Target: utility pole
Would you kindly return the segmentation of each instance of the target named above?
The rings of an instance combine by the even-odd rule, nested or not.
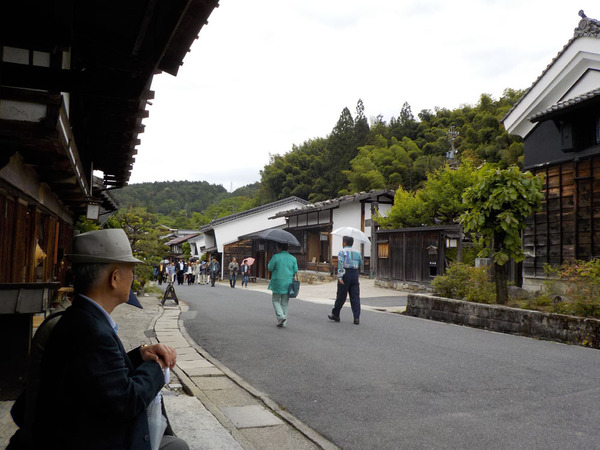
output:
[[[456,158],[455,141],[457,137],[461,134],[456,130],[456,128],[453,124],[448,132],[448,136],[451,146],[451,150],[445,154],[449,162],[451,167],[455,167],[459,164]]]

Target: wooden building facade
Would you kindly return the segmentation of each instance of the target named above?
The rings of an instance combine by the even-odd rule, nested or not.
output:
[[[600,257],[600,22],[589,18],[580,10],[581,18],[573,36],[503,120],[505,127],[509,133],[521,136],[524,140],[524,168],[544,178],[544,192],[543,209],[528,220],[523,236],[523,244],[526,256],[523,266],[523,288],[538,289],[545,279],[544,264],[557,266],[571,259],[588,259]]]
[[[523,245],[527,256],[524,262],[524,277],[545,278],[544,264],[557,266],[568,260],[578,259],[587,260],[600,257],[600,154],[576,161],[569,161],[533,169],[532,172],[545,177],[543,209],[529,219],[527,228],[524,232]]]
[[[62,0],[28,0],[2,3],[0,9],[0,337],[6,343],[0,381],[0,399],[9,398],[21,387],[33,328],[33,315],[45,313],[52,299],[52,292],[66,282],[67,269],[65,255],[69,253],[74,227],[80,216],[101,220],[101,215],[115,210],[116,206],[107,193],[128,183],[144,126],[142,122],[150,113],[145,109],[154,95],[150,88],[154,75],[163,71],[176,76],[184,57],[213,10],[218,4],[217,0],[186,0],[174,2],[66,2]],[[93,173],[102,174],[97,180]]]
[[[331,232],[339,228],[348,226],[361,230],[368,236],[372,238],[373,228],[373,217],[377,211],[384,213],[391,208],[396,193],[392,190],[374,190],[367,192],[361,192],[307,205],[300,208],[281,212],[275,217],[285,217],[287,223],[286,230],[295,235],[302,247],[298,250],[291,248],[298,261],[299,269],[327,273],[333,275],[337,269],[337,254],[342,248],[342,240],[340,236],[332,236]],[[366,244],[355,244],[354,248],[362,253],[364,265],[361,269],[361,273],[371,276],[373,271],[372,246],[370,242]]]
[[[376,278],[382,280],[421,283],[430,283],[433,278],[444,273],[446,262],[446,248],[457,248],[458,259],[461,260],[462,240],[462,230],[460,226],[448,226],[446,227],[427,227],[386,230],[377,230],[375,243],[377,263]]]

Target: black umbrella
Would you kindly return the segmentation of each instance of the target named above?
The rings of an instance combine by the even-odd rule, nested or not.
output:
[[[256,236],[261,239],[297,246],[300,246],[300,244],[296,237],[292,234],[284,230],[280,229],[270,229],[261,231]]]

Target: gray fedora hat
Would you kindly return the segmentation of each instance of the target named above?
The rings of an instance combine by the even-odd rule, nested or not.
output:
[[[135,264],[142,263],[138,258],[133,257],[131,247],[127,236],[123,229],[102,229],[88,232],[77,235],[73,238],[72,247],[72,253],[66,256],[71,263],[131,263]]]

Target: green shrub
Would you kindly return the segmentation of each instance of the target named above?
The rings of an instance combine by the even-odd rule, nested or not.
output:
[[[593,259],[589,261],[574,260],[569,261],[558,267],[545,266],[546,275],[551,279],[544,283],[544,289],[549,296],[556,296],[554,295],[566,296],[565,301],[555,303],[555,311],[561,313],[589,317],[600,318],[600,259]]]
[[[545,307],[552,306],[553,302],[553,300],[550,296],[546,295],[539,295],[541,296],[537,296],[532,299],[531,304],[536,307]]]
[[[514,299],[511,304],[516,307],[585,317],[600,318],[600,258],[587,261],[576,260],[568,262],[558,267],[545,266],[545,271],[548,278],[544,283],[544,288],[542,292],[529,299],[520,300]],[[432,285],[435,294],[444,297],[482,303],[496,303],[495,288],[487,268],[477,268],[461,263],[451,263],[445,274],[434,278]]]
[[[142,285],[141,284],[137,279],[134,279],[133,282],[132,286],[132,290],[135,292],[138,292],[140,289]]]
[[[474,246],[463,246],[462,251],[461,262],[466,265],[474,266],[477,256],[481,249]],[[457,262],[458,258],[457,254],[458,252],[457,248],[445,248],[445,254],[446,258],[451,264]]]
[[[461,263],[454,263],[449,266],[444,275],[437,276],[432,282],[432,286],[435,294],[445,297],[483,303],[495,303],[495,287],[490,278],[489,270],[485,267],[477,268]]]

